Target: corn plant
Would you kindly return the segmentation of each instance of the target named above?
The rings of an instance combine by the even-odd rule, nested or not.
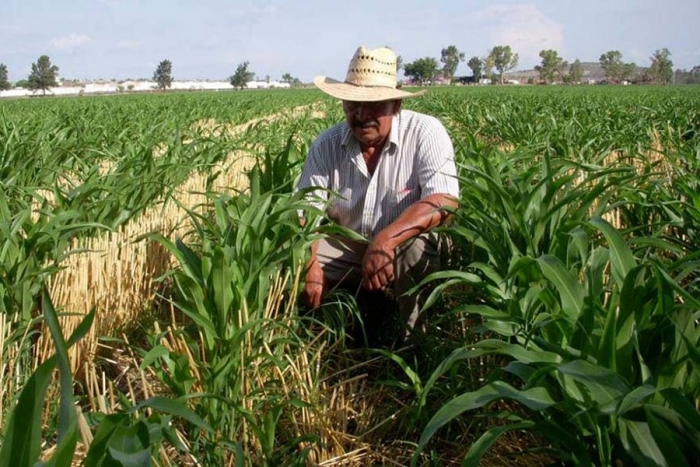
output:
[[[616,459],[631,459],[643,465],[690,465],[700,451],[697,413],[692,404],[698,397],[698,356],[697,299],[682,287],[684,277],[696,270],[694,255],[673,264],[665,264],[658,254],[669,244],[653,238],[635,240],[637,258],[618,232],[600,217],[588,222],[590,212],[604,215],[612,198],[617,205],[633,205],[638,199],[619,186],[629,187],[634,173],[628,167],[601,169],[542,154],[540,164],[518,166],[519,158],[479,157],[489,151],[472,142],[472,156],[481,164],[466,169],[474,176],[464,181],[463,210],[457,210],[453,234],[472,246],[477,253],[467,267],[479,277],[469,279],[462,272],[443,272],[435,276],[448,280],[433,293],[431,300],[449,285],[466,281],[480,289],[480,303],[463,305],[452,311],[481,317],[484,323],[475,330],[492,337],[455,351],[436,370],[422,390],[420,406],[427,407],[429,393],[439,385],[440,378],[463,361],[497,355],[511,361],[503,368],[494,368],[483,387],[460,394],[444,404],[429,421],[417,446],[420,453],[437,430],[466,411],[484,408],[496,401],[511,400],[530,412],[503,410],[493,415],[514,422],[489,428],[473,445],[464,463],[475,466],[490,446],[505,432],[529,429],[551,444],[552,454],[576,465],[613,465]]]
[[[45,437],[42,421],[48,389],[53,379],[54,371],[58,365],[60,384],[60,406],[56,446],[46,464],[67,467],[73,465],[79,435],[78,419],[83,413],[75,403],[72,375],[67,350],[86,334],[94,321],[94,310],[86,316],[68,339],[64,339],[55,309],[45,288],[41,293],[43,315],[55,344],[56,354],[41,364],[30,376],[23,388],[4,428],[2,443],[0,447],[0,467],[31,467],[37,465]],[[162,397],[155,397],[130,406],[120,412],[107,415],[96,413],[89,416],[94,422],[96,434],[87,447],[87,453],[84,463],[85,467],[96,467],[106,465],[133,467],[150,464],[164,442],[168,442],[184,453],[187,449],[178,436],[172,422],[173,416],[182,418],[205,431],[211,429],[182,403]],[[152,410],[149,416],[138,416],[138,410]]]
[[[191,324],[178,331],[187,352],[171,350],[162,345],[155,345],[145,357],[145,362],[157,364],[158,374],[175,394],[184,395],[194,392],[202,394],[195,404],[195,411],[219,431],[212,438],[191,433],[204,458],[211,462],[235,456],[240,442],[245,446],[246,455],[272,466],[290,454],[305,438],[293,437],[280,445],[276,433],[279,416],[304,402],[284,395],[279,377],[289,369],[285,354],[303,351],[303,342],[296,333],[300,321],[293,314],[277,316],[277,307],[271,307],[273,298],[279,294],[281,312],[294,310],[296,282],[289,283],[280,291],[280,278],[298,276],[314,236],[312,223],[302,228],[297,217],[300,210],[309,210],[302,193],[283,195],[257,191],[259,170],[253,170],[251,195],[242,194],[234,198],[226,195],[213,195],[214,211],[211,216],[192,214],[196,227],[192,247],[180,240],[174,242],[159,238],[178,260],[179,268],[172,274],[176,291],[174,303]]]
[[[696,325],[698,301],[683,290],[657,261],[637,262],[618,233],[602,220],[593,220],[589,226],[603,233],[608,246],[588,246],[582,251],[581,264],[571,271],[555,257],[548,255],[526,260],[534,268],[529,272],[532,291],[521,300],[541,310],[532,318],[537,329],[527,332],[520,330],[507,334],[508,340],[484,340],[467,349],[460,349],[444,362],[426,385],[426,391],[457,361],[485,355],[504,355],[513,359],[506,367],[491,374],[487,385],[454,398],[435,414],[424,431],[419,447],[423,447],[436,430],[465,411],[483,407],[496,400],[511,399],[532,410],[530,417],[517,413],[500,413],[516,423],[491,428],[475,442],[465,462],[473,466],[499,435],[510,430],[531,430],[551,442],[560,457],[576,465],[613,465],[615,459],[632,459],[641,465],[692,465],[700,450],[700,419],[693,403],[699,396],[700,331]],[[505,313],[487,306],[468,306],[464,309],[517,330],[520,324]],[[604,275],[605,268],[612,268],[613,279],[609,284]],[[567,333],[557,321],[569,324]]]

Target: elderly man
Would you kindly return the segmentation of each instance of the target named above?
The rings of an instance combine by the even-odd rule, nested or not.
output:
[[[443,125],[434,117],[401,109],[402,100],[421,94],[397,90],[395,53],[387,48],[370,50],[360,46],[351,59],[345,81],[341,82],[322,76],[315,78],[314,84],[324,92],[342,101],[345,121],[323,132],[312,144],[297,188],[320,187],[316,195],[328,202],[328,190],[332,193],[327,214],[330,219],[360,234],[366,241],[330,238],[315,242],[307,268],[303,297],[311,307],[318,307],[327,289],[339,285],[348,290],[363,292],[378,300],[382,292],[397,298],[400,321],[407,330],[414,329],[421,307],[418,296],[405,294],[429,273],[443,268],[448,249],[446,238],[431,230],[449,219],[448,208],[455,208],[459,193],[452,143]],[[366,316],[370,322],[383,322],[377,316]],[[391,313],[391,310],[375,310],[371,313]]]

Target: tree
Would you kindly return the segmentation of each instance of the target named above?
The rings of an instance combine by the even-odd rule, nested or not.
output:
[[[491,51],[488,58],[492,60],[493,66],[500,73],[500,84],[503,84],[504,80],[504,73],[516,67],[518,63],[519,58],[517,53],[513,53],[510,46],[495,46]]]
[[[157,84],[158,89],[163,90],[167,88],[171,87],[173,81],[172,72],[172,63],[168,60],[164,60],[159,63],[154,73],[153,79]]]
[[[673,79],[673,62],[670,60],[671,52],[666,48],[655,51],[651,58],[651,65],[649,71],[650,76],[655,83],[667,84]]]
[[[289,83],[292,86],[298,86],[302,84],[301,80],[295,77],[292,77],[290,73],[286,73],[282,75],[281,80],[283,82]]]
[[[623,63],[621,70],[620,81],[630,80],[634,78],[637,72],[637,67],[635,63],[631,62],[632,63]]]
[[[451,83],[460,62],[465,60],[465,54],[459,51],[455,45],[451,45],[441,50],[441,62],[444,64],[443,69],[443,75],[446,80]]]
[[[542,59],[541,65],[536,65],[534,70],[538,71],[541,80],[548,84],[554,82],[563,77],[564,71],[567,64],[562,58],[558,56],[558,52],[554,50],[550,49],[540,51],[539,55]]]
[[[232,86],[237,89],[245,87],[248,82],[252,80],[255,75],[254,72],[248,70],[249,65],[249,61],[244,61],[238,65],[236,70],[234,74],[229,79]]]
[[[700,65],[697,65],[690,70],[684,69],[676,69],[673,76],[672,81],[675,84],[700,84]]]
[[[293,87],[299,86],[303,84],[299,78],[293,77],[288,73],[286,73],[282,75],[281,81],[284,82],[288,83]]]
[[[619,82],[632,77],[636,71],[636,64],[632,63],[624,63],[622,60],[622,55],[618,50],[613,50],[601,55],[599,61],[605,73],[606,78],[614,82]]]
[[[493,57],[490,54],[482,60],[484,71],[484,77],[493,81],[493,77],[494,61]]]
[[[14,87],[16,88],[20,88],[29,89],[29,82],[27,79],[23,79],[16,82],[15,81]]]
[[[4,64],[0,64],[0,91],[7,90],[11,88],[12,87],[10,81],[9,83],[7,66]]]
[[[687,73],[687,77],[686,80],[687,84],[700,84],[700,65],[698,65],[694,67]]]
[[[39,57],[38,61],[31,66],[31,71],[28,77],[28,88],[32,90],[42,90],[44,96],[50,87],[58,85],[57,78],[59,68],[51,63],[50,59],[46,54]]]
[[[396,71],[398,75],[399,71],[403,68],[403,59],[401,55],[397,55],[396,58]]]
[[[413,81],[423,85],[435,79],[438,73],[438,63],[436,59],[431,57],[424,57],[417,60],[404,66],[404,74],[412,78]]]
[[[621,73],[622,61],[622,55],[618,50],[613,50],[601,55],[599,59],[599,62],[605,74],[606,78],[612,81],[618,81]]]
[[[579,59],[576,59],[571,65],[569,69],[568,78],[569,83],[580,83],[583,77],[583,68],[581,63]]]
[[[474,56],[467,62],[468,67],[472,70],[472,74],[476,83],[480,81],[482,76],[482,72],[484,65],[483,61],[480,57]]]

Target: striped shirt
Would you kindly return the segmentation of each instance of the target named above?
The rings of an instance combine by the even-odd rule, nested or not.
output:
[[[456,174],[453,145],[445,128],[436,118],[407,110],[402,110],[393,117],[389,140],[384,146],[373,176],[369,174],[359,144],[345,121],[325,131],[315,140],[310,148],[297,188],[319,187],[327,189],[337,194],[332,200],[327,215],[339,224],[355,231],[368,240],[372,240],[376,234],[393,222],[407,207],[424,197],[439,193],[459,197],[459,190]],[[324,201],[328,201],[328,192],[318,190],[313,193]]]

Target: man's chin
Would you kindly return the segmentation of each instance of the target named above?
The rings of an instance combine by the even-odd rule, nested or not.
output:
[[[369,145],[376,141],[379,137],[378,133],[375,128],[355,128],[353,131],[355,138],[362,143]]]

